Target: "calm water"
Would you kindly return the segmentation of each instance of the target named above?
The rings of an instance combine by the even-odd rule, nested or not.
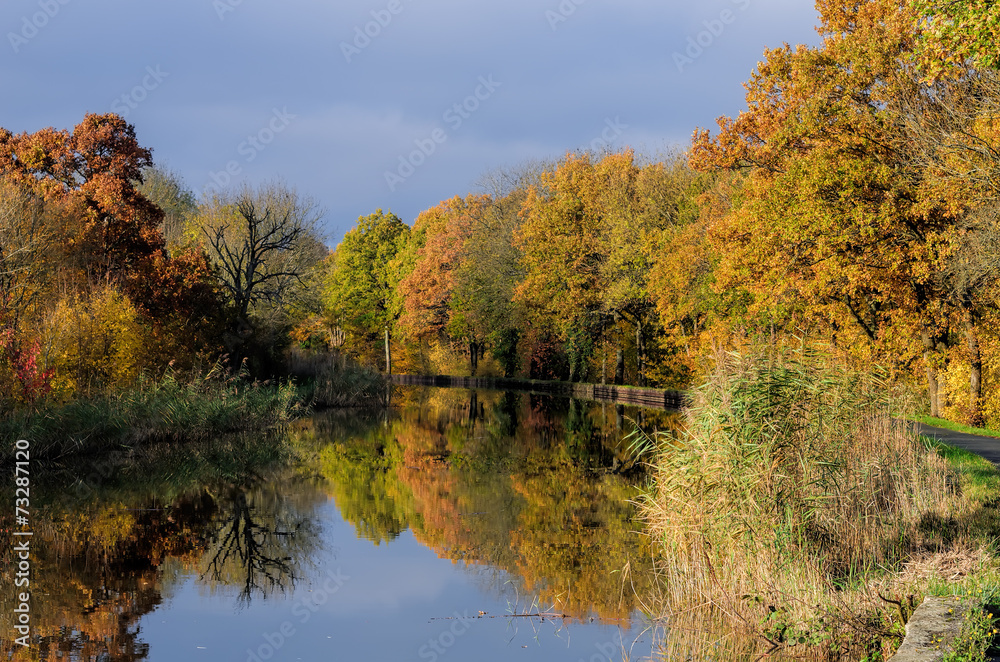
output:
[[[638,417],[646,427],[670,427],[670,415],[525,394],[439,389],[406,389],[388,414],[327,413],[295,424],[281,440],[235,439],[203,446],[160,446],[150,453],[80,466],[34,465],[32,474],[33,536],[32,614],[33,644],[47,660],[263,661],[270,660],[615,660],[648,658],[656,647],[640,609],[651,592],[650,549],[631,504],[646,476],[624,438]],[[6,619],[13,609],[13,563],[5,554],[0,605]],[[12,622],[3,623],[0,651],[5,658],[38,660],[11,644]],[[11,549],[10,518],[0,521],[4,550]]]

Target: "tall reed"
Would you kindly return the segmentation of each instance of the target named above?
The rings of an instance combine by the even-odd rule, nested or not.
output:
[[[285,362],[289,373],[304,383],[302,392],[304,400],[317,407],[378,407],[386,404],[389,393],[389,381],[376,370],[360,364],[341,353],[319,352],[293,349],[286,353]]]
[[[880,601],[873,587],[878,577],[899,568],[911,550],[936,543],[925,522],[943,520],[964,507],[943,460],[893,415],[900,409],[885,382],[876,375],[840,370],[822,356],[801,352],[779,356],[729,354],[721,358],[706,383],[695,391],[682,438],[649,439],[658,449],[654,484],[642,505],[660,549],[664,612],[689,612],[698,604],[713,614],[778,643],[817,643],[817,637],[836,637],[834,620],[845,626],[858,625]]]

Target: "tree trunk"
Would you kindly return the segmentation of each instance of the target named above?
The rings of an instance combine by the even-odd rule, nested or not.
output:
[[[624,382],[624,373],[625,371],[622,335],[619,323],[619,316],[616,312],[613,317],[615,336],[617,339],[617,344],[614,380],[614,385],[622,385]]]
[[[970,361],[970,384],[969,419],[968,424],[975,427],[981,427],[984,423],[982,408],[982,361],[974,317],[971,311],[966,312],[966,336],[968,345]]]
[[[478,418],[479,409],[478,394],[476,390],[472,390],[470,397],[469,410],[469,420],[470,426],[474,426]]]
[[[929,332],[925,331],[922,334],[922,340],[925,349],[923,355],[925,362],[928,387],[928,394],[930,406],[930,415],[933,417],[940,417],[939,397],[938,390],[937,373],[933,361],[933,354],[936,344]]]
[[[602,332],[602,355],[601,378],[601,384],[606,386],[607,382],[607,343]]]
[[[642,328],[642,323],[641,319],[637,318],[636,323],[636,354],[637,376],[637,386],[645,386],[644,369],[644,338]]]
[[[470,372],[471,376],[475,377],[478,367],[479,349],[479,345],[475,340],[470,340],[469,343],[470,365]]]
[[[386,368],[386,374],[392,376],[391,348],[390,350],[390,336],[389,327],[387,324],[385,327],[385,346]]]

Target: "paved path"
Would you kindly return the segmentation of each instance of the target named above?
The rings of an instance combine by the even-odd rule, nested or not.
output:
[[[964,449],[979,455],[1000,466],[1000,439],[996,438],[969,434],[931,426],[920,423],[914,423],[919,434],[936,439],[944,443]]]
[[[944,648],[961,629],[961,618],[947,611],[954,606],[954,601],[941,598],[928,597],[914,613],[906,625],[906,635],[903,643],[889,662],[936,662],[944,658]],[[964,449],[982,456],[996,465],[1000,465],[1000,438],[982,436],[959,432],[918,423],[913,423],[918,433],[924,436],[934,438],[944,443]],[[990,662],[997,662],[998,657],[986,657]]]

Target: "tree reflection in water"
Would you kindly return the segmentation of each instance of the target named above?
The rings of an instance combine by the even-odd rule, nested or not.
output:
[[[343,517],[354,524],[358,535],[380,545],[407,530],[442,557],[481,567],[496,592],[509,592],[512,577],[519,595],[530,595],[579,620],[595,615],[608,620],[629,619],[638,604],[636,596],[651,588],[651,551],[631,500],[639,494],[636,485],[643,480],[641,461],[623,438],[639,412],[579,402],[545,396],[443,389],[406,389],[395,400],[398,410],[388,423],[362,427],[338,414],[319,417],[297,431],[297,444],[324,477]],[[666,428],[676,425],[676,415],[660,412],[644,413],[646,424]]]
[[[317,528],[307,512],[300,511],[293,499],[276,494],[265,486],[259,486],[251,490],[232,489],[219,509],[220,516],[213,521],[214,530],[210,533],[206,550],[202,559],[203,571],[200,578],[215,586],[240,587],[238,601],[246,607],[256,594],[263,598],[276,591],[284,592],[292,590],[297,579],[301,574],[298,567],[312,558],[318,547]]]
[[[69,467],[64,489],[54,480],[58,472],[47,467],[49,504],[38,501],[33,520],[34,594],[46,597],[32,606],[33,650],[30,654],[6,639],[0,639],[0,659],[144,660],[150,651],[140,637],[139,622],[195,576],[201,591],[235,597],[238,606],[290,590],[322,554],[316,508],[330,497],[361,537],[383,545],[407,530],[441,557],[467,564],[493,590],[516,595],[578,618],[629,619],[642,596],[650,591],[650,551],[631,503],[642,471],[618,427],[633,413],[539,396],[439,389],[410,391],[395,397],[399,408],[391,413],[335,413],[296,423],[286,439],[221,440],[215,445],[153,447],[98,472],[84,467]],[[0,509],[0,547],[12,549],[10,508]],[[12,614],[14,592],[0,590],[0,613]],[[88,476],[89,491],[82,495],[70,488],[74,476]],[[0,563],[0,583],[12,585],[12,563]],[[671,425],[669,415],[654,415],[661,428]]]
[[[139,621],[169,598],[197,568],[208,592],[235,591],[244,606],[253,597],[264,597],[276,590],[288,590],[320,547],[313,509],[327,497],[313,485],[304,485],[286,453],[274,453],[283,443],[281,439],[262,437],[254,439],[227,439],[201,446],[158,447],[143,455],[117,457],[113,465],[104,460],[97,469],[86,464],[46,468],[47,489],[33,500],[31,650],[0,636],[0,660],[110,660],[126,662],[148,659],[150,646],[140,639]],[[11,508],[0,510],[0,545],[5,551],[13,548]],[[6,555],[0,563],[0,584],[13,587],[13,567]],[[16,591],[0,591],[0,613],[12,615]],[[87,490],[74,489],[82,477],[87,477]],[[13,632],[8,621],[3,631]]]

